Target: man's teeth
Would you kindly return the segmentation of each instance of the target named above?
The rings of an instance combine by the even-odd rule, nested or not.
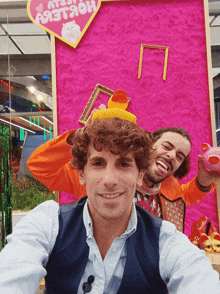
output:
[[[168,170],[168,166],[163,162],[159,160],[159,161],[156,162],[159,164],[167,170]]]
[[[116,193],[118,194],[105,195],[101,195],[105,198],[109,198],[109,199],[118,197],[120,194],[121,193]]]

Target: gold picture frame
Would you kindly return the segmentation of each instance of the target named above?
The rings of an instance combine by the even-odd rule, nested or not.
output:
[[[149,45],[145,44],[141,44],[140,54],[139,65],[138,75],[138,79],[140,79],[141,75],[143,59],[143,52],[144,48],[153,49],[164,49],[165,51],[164,67],[163,74],[163,80],[166,81],[167,64],[168,60],[168,55],[169,47],[165,46]]]
[[[100,93],[103,93],[110,97],[114,94],[115,91],[108,88],[100,84],[97,84],[93,92],[90,97],[88,102],[79,120],[79,124],[80,123],[84,125],[85,125],[89,116],[96,101]],[[130,102],[130,98],[128,98],[128,103]]]

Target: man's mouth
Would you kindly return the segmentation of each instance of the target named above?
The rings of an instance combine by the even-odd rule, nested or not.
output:
[[[113,199],[118,197],[123,193],[108,193],[110,194],[105,193],[104,194],[100,194],[100,196],[101,196],[108,199]]]
[[[166,175],[171,169],[171,165],[164,160],[157,160],[156,162],[157,168],[160,174]]]

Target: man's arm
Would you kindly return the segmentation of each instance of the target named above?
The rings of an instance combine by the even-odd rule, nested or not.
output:
[[[219,173],[215,171],[208,172],[205,170],[203,165],[204,159],[200,154],[198,157],[198,171],[197,175],[193,180],[188,183],[184,185],[181,185],[181,189],[183,193],[183,199],[187,205],[195,204],[199,202],[199,200],[204,198],[207,194],[215,190],[216,186],[216,182],[220,179],[220,173]]]
[[[196,204],[208,194],[214,191],[216,187],[216,183],[220,178],[220,173],[214,171],[208,172],[204,169],[203,164],[204,159],[200,154],[198,157],[198,171],[197,176],[192,179],[192,180],[185,184],[180,185],[177,179],[173,176],[166,179],[161,183],[161,190],[162,194],[171,200],[174,200],[180,197],[185,201],[186,205]]]
[[[161,184],[161,193],[166,197],[171,200],[173,200],[177,199],[181,197],[187,205],[197,204],[200,200],[204,198],[207,194],[215,190],[216,185],[217,184],[213,183],[209,186],[208,191],[204,192],[199,189],[197,184],[196,183],[197,180],[195,176],[192,180],[185,184],[180,185],[178,181],[175,177],[171,176],[170,177],[164,180]]]
[[[191,293],[196,294],[205,294],[209,293],[216,294],[220,294],[220,281],[218,272],[214,271],[210,262],[206,256],[204,251],[201,250],[191,243],[185,235],[176,230],[175,226],[169,222],[163,221],[161,229],[159,245],[160,251],[160,271],[162,279],[167,285],[169,294],[177,294],[175,293],[187,294]]]
[[[48,257],[52,250],[58,233],[58,215],[59,205],[53,201],[46,201],[27,214],[15,227],[13,233],[6,238],[8,243],[0,253],[0,293],[17,294],[34,294],[42,278],[46,275],[46,270],[42,267],[48,262]]]
[[[68,192],[72,194],[77,196],[77,200],[86,195],[86,190],[85,186],[80,186],[77,170],[72,169],[70,163],[69,163],[73,156],[70,154],[71,146],[67,144],[66,140],[70,135],[70,134],[75,132],[75,130],[71,130],[73,131],[68,131],[61,135],[47,142],[36,149],[29,158],[27,162],[27,166],[32,175],[49,189],[53,191]]]

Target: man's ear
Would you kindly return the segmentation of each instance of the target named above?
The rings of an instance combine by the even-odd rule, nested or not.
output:
[[[145,174],[143,171],[140,171],[138,176],[137,183],[138,186],[142,186],[143,184],[144,173]]]
[[[79,180],[79,181],[81,185],[85,185],[86,184],[85,177],[83,170],[78,170]]]

